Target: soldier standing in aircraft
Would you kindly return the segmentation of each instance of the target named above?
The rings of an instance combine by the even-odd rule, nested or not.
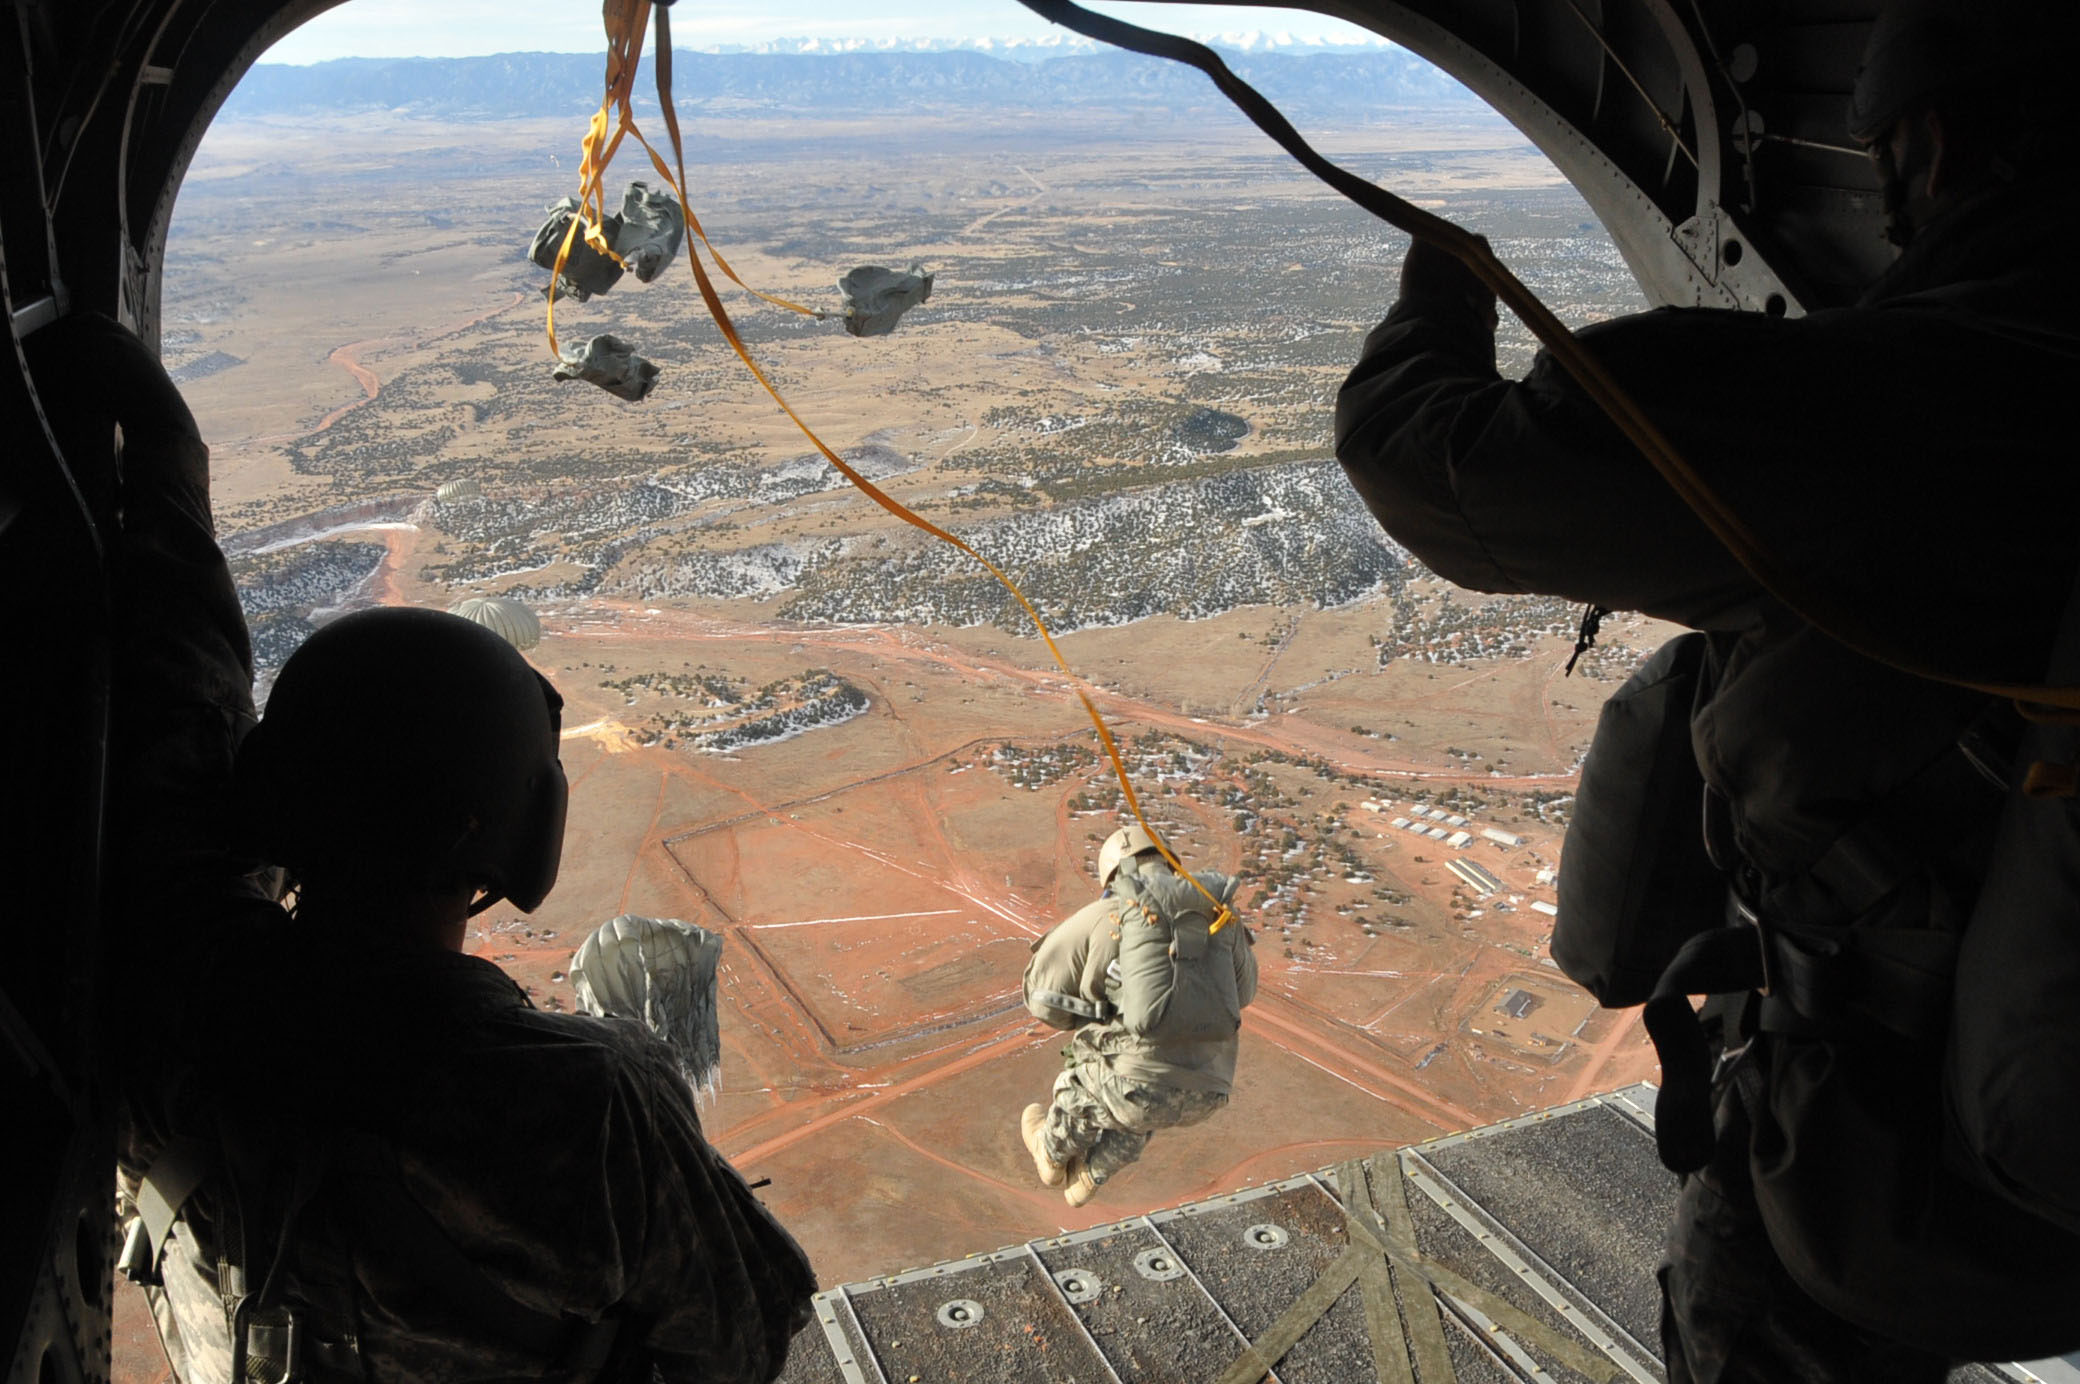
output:
[[[1650,682],[1690,657],[1674,742],[1697,793],[1641,813],[1632,834],[1577,818],[1568,859],[1648,859],[1654,832],[1686,833],[1720,903],[1692,924],[1746,957],[1716,976],[1670,963],[1654,1003],[1683,1006],[1663,1048],[1663,1154],[1694,1135],[1662,1274],[1665,1354],[1671,1381],[1938,1381],[1953,1358],[2026,1358],[2080,1347],[2080,1304],[2066,1298],[2074,1219],[1995,1179],[1959,1171],[1944,1078],[1952,962],[1983,880],[2016,727],[2004,700],[1905,673],[1854,650],[1749,575],[1548,356],[1515,382],[1495,370],[1495,299],[1451,256],[1420,242],[1409,247],[1394,308],[1369,338],[1336,406],[1338,457],[1385,529],[1444,577],[1482,591],[1543,593],[1656,616],[1704,633],[1655,661]],[[2070,112],[2072,5],[1925,1],[1892,6],[1875,26],[1852,102],[1851,131],[1877,165],[1899,259],[1857,305],[1796,318],[1667,308],[1584,330],[1583,340],[1798,581],[1863,622],[1865,635],[1961,679],[2023,684],[2042,680],[2074,587],[2080,488],[2072,407],[2080,302],[2068,233],[2076,203]],[[1685,993],[1709,993],[1694,1062],[1678,1057]],[[1568,918],[1601,928],[1621,905]]]
[[[816,1286],[803,1253],[703,1138],[690,1090],[668,1047],[637,1023],[540,1012],[495,965],[461,953],[470,914],[501,898],[529,911],[557,877],[565,800],[554,689],[496,634],[446,613],[382,610],[342,618],[315,634],[283,669],[261,727],[252,731],[250,654],[231,581],[211,532],[206,446],[154,354],[110,320],[80,316],[39,333],[31,354],[64,429],[122,429],[122,519],[111,561],[136,590],[116,643],[111,851],[126,887],[126,1117],[118,1151],[128,1235],[121,1267],[148,1292],[175,1375],[183,1381],[292,1377],[316,1381],[486,1378],[768,1381],[778,1374]],[[254,858],[288,868],[298,903],[286,913],[244,868]]]
[[[1258,978],[1252,938],[1238,921],[1214,930],[1211,897],[1225,904],[1236,889],[1233,878],[1209,873],[1198,876],[1199,886],[1173,872],[1147,830],[1137,825],[1118,830],[1100,847],[1100,898],[1063,921],[1035,943],[1023,983],[1028,1010],[1052,1026],[1074,1031],[1050,1104],[1025,1107],[1021,1134],[1043,1186],[1062,1187],[1070,1207],[1086,1204],[1107,1179],[1141,1157],[1154,1131],[1200,1123],[1224,1108],[1233,1081],[1241,1010],[1253,999]]]
[[[779,1371],[815,1286],[806,1257],[703,1138],[690,1087],[670,1049],[638,1022],[540,1012],[496,965],[462,953],[470,918],[497,901],[531,912],[555,883],[567,793],[556,749],[560,696],[495,632],[443,612],[379,609],[347,616],[314,633],[281,670],[262,723],[239,745],[234,803],[243,839],[295,881],[294,912],[249,908],[196,937],[166,984],[181,1003],[141,1064],[126,1157],[144,1237],[125,1262],[151,1295],[168,1356],[182,1380],[265,1377],[602,1379],[771,1380]]]

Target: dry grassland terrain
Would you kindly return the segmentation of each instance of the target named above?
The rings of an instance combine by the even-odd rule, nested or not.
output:
[[[1121,742],[1137,793],[1193,865],[1240,872],[1265,984],[1245,1019],[1238,1091],[1222,1119],[1170,1135],[1080,1212],[1034,1184],[1015,1116],[1049,1089],[1063,1043],[1019,1006],[1019,976],[1032,940],[1092,895],[1096,844],[1121,821],[1121,797],[1069,684],[1009,598],[970,561],[888,517],[836,477],[724,347],[681,266],[556,313],[566,339],[613,331],[660,363],[662,380],[642,404],[549,377],[540,271],[524,255],[545,205],[574,189],[578,122],[281,118],[220,124],[183,190],[167,261],[164,351],[214,446],[217,507],[266,671],[331,613],[376,601],[444,607],[468,595],[511,594],[537,610],[546,633],[532,657],[563,691],[572,812],[562,884],[535,916],[490,911],[472,941],[551,1008],[574,1004],[564,968],[587,931],[622,911],[678,917],[722,931],[725,1064],[708,1131],[807,1245],[827,1285],[1107,1220],[1546,1106],[1653,1074],[1632,1015],[1597,1012],[1548,961],[1550,874],[1597,704],[1663,633],[1620,616],[1576,677],[1561,678],[1576,611],[1449,588],[1381,535],[1329,457],[1329,402],[1390,292],[1403,244],[1227,118],[1072,111],[969,116],[695,119],[688,128],[696,212],[736,271],[757,287],[826,309],[853,265],[925,263],[935,291],[890,337],[865,338],[726,292],[757,358],[811,427],[897,498],[998,561],[1031,595]],[[1435,115],[1309,134],[1350,165],[1478,229],[1574,325],[1636,306],[1630,277],[1580,201],[1516,133],[1484,114]],[[1500,886],[1481,893],[1448,867],[1479,864]],[[1522,333],[1505,338],[1505,369],[1529,361]],[[481,494],[436,501],[437,486],[467,479]]]

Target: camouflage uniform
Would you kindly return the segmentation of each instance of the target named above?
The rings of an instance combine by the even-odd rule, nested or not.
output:
[[[1056,1080],[1042,1138],[1049,1157],[1062,1166],[1082,1156],[1094,1182],[1102,1185],[1108,1177],[1140,1158],[1155,1130],[1195,1125],[1218,1113],[1229,1101],[1226,1091],[1182,1089],[1135,1079],[1115,1071],[1104,1052],[1108,1029],[1092,1024],[1076,1031],[1064,1052],[1065,1068]]]
[[[1234,1076],[1240,1009],[1254,997],[1257,973],[1250,933],[1239,923],[1208,939],[1204,917],[1197,921],[1204,957],[1174,964],[1218,974],[1219,981],[1165,1007],[1163,1020],[1152,1025],[1134,983],[1122,984],[1122,929],[1149,926],[1155,915],[1130,898],[1110,890],[1036,941],[1023,984],[1028,1010],[1055,1027],[1074,1030],[1039,1139],[1047,1156],[1059,1166],[1080,1158],[1095,1184],[1140,1158],[1153,1131],[1201,1123],[1225,1106]],[[1131,896],[1141,889],[1173,891],[1171,909],[1198,904],[1194,891],[1159,862],[1126,868],[1113,887]],[[1199,878],[1218,897],[1232,892],[1233,881],[1210,873]]]
[[[540,1013],[498,968],[477,958],[327,935],[287,918],[225,848],[233,745],[253,721],[250,648],[230,576],[211,529],[206,446],[179,395],[147,347],[109,320],[78,316],[38,334],[33,351],[67,363],[38,377],[83,382],[54,416],[79,433],[66,442],[84,455],[93,430],[124,424],[124,529],[112,551],[124,600],[112,658],[120,716],[112,727],[111,856],[125,933],[120,1011],[129,1026],[118,1184],[133,1222],[138,1184],[173,1147],[206,1147],[217,1172],[194,1192],[144,1275],[175,1375],[188,1381],[229,1379],[229,1292],[256,1291],[283,1244],[278,1294],[317,1309],[313,1326],[339,1350],[308,1352],[312,1376],[441,1381],[490,1378],[768,1381],[778,1374],[816,1286],[806,1257],[703,1138],[691,1094],[667,1047],[636,1023]],[[458,1301],[455,1280],[472,1276],[520,1316],[570,1324],[616,1320],[614,1355],[582,1367],[525,1351]],[[415,1261],[357,1214],[377,1183],[389,1206],[412,1208],[466,1264]]]
[[[1672,1380],[1710,1384],[1779,1378],[1813,1384],[1940,1377],[1933,1354],[1985,1360],[2052,1354],[2080,1341],[2080,1310],[2033,1305],[2074,1257],[2042,1249],[2055,1227],[2007,1187],[1977,1186],[1951,1143],[1962,1103],[1944,1085],[1947,1015],[1892,1000],[1906,988],[1847,958],[1901,938],[1942,947],[1961,937],[1989,865],[2001,795],[1967,746],[1992,713],[1988,697],[1870,660],[1783,605],[1630,450],[1569,374],[1544,354],[1520,381],[1497,374],[1492,299],[1447,253],[1410,250],[1399,300],[1368,341],[1337,402],[1337,452],[1357,491],[1391,536],[1444,579],[1481,591],[1539,593],[1647,615],[1705,632],[1710,684],[1690,709],[1687,743],[1709,795],[1713,853],[1768,936],[1796,928],[1812,957],[1845,958],[1823,984],[1779,982],[1757,1001],[1746,1065],[1760,1098],[1721,1105],[1713,1160],[1686,1182],[1668,1248],[1663,1345]],[[1625,382],[1751,538],[1832,612],[1853,611],[1871,641],[1970,682],[2040,677],[2074,586],[2074,545],[2016,543],[2017,515],[2076,513],[2080,492],[2071,439],[2073,283],[2063,236],[2072,189],[2021,181],[1954,209],[1920,236],[1859,305],[1796,317],[1667,308],[1596,325],[1581,334],[1604,369]],[[1569,835],[1566,850],[1638,862],[1646,843]],[[1941,1001],[1952,993],[1944,961],[1921,972]],[[2000,593],[1971,578],[1998,566]]]
[[[1669,1384],[1778,1384],[1782,1381],[1841,1381],[1858,1384],[1940,1384],[1951,1372],[1948,1358],[1864,1331],[1829,1312],[1798,1286],[1771,1246],[1748,1166],[1748,1118],[1737,1086],[1729,1080],[1718,1092],[1720,1143],[1709,1166],[1684,1178],[1658,1272],[1662,1293],[1662,1332]]]
[[[540,1012],[502,971],[480,958],[324,936],[273,911],[229,924],[174,983],[184,1008],[146,1058],[122,1164],[133,1179],[174,1139],[203,1137],[221,1147],[227,1175],[198,1191],[166,1251],[155,1308],[176,1374],[186,1381],[224,1378],[229,1337],[216,1262],[220,1251],[245,1258],[246,1290],[257,1290],[282,1242],[284,1297],[308,1307],[305,1347],[354,1336],[359,1350],[332,1351],[325,1376],[441,1382],[503,1377],[567,1381],[658,1375],[665,1380],[768,1381],[778,1374],[816,1286],[806,1257],[703,1138],[691,1093],[668,1048],[636,1022]],[[546,1358],[481,1312],[427,1256],[403,1251],[379,1214],[403,1198],[494,1292],[554,1323],[620,1322],[611,1359]],[[315,1168],[314,1191],[286,1192]]]

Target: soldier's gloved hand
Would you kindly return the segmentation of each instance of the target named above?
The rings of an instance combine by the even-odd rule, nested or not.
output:
[[[1399,303],[1434,310],[1468,310],[1492,330],[1498,322],[1495,295],[1453,254],[1425,240],[1413,239],[1403,262],[1400,278]]]

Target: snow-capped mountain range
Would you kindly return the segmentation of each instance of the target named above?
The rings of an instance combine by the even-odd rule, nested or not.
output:
[[[833,39],[784,40],[735,51],[681,50],[675,86],[683,109],[723,117],[807,111],[889,113],[928,109],[1139,108],[1172,112],[1226,105],[1201,73],[1179,64],[1066,38],[1054,40],[921,41],[899,44]],[[590,53],[510,53],[470,58],[342,58],[305,66],[263,63],[250,70],[224,109],[228,117],[372,110],[463,119],[574,114],[597,107],[602,58]],[[1442,72],[1403,48],[1385,44],[1288,44],[1289,35],[1250,33],[1222,35],[1232,67],[1297,119],[1363,119],[1372,111],[1417,108],[1478,108],[1478,100]],[[648,78],[638,77],[638,107],[647,104]]]

